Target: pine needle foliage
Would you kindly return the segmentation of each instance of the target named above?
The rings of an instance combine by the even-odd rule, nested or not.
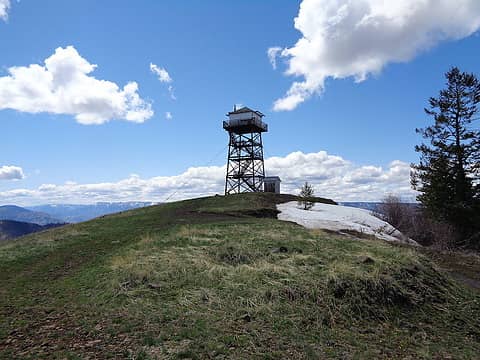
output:
[[[301,187],[299,195],[298,206],[302,206],[303,210],[310,210],[313,206],[314,204],[313,200],[314,194],[314,189],[312,185],[307,182],[306,181],[302,187]]]
[[[413,169],[411,179],[413,187],[420,192],[418,199],[428,214],[434,218],[451,224],[456,228],[459,239],[463,244],[470,245],[478,244],[480,201],[480,132],[476,126],[478,121],[480,97],[480,82],[475,75],[464,72],[455,67],[448,71],[445,75],[447,81],[445,89],[441,90],[438,97],[429,98],[429,107],[425,109],[426,114],[434,119],[434,124],[425,128],[415,130],[427,141],[415,147],[416,151],[420,153],[420,162],[413,165]]]

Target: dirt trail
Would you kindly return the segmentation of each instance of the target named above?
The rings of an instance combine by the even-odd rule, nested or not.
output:
[[[459,282],[473,289],[480,291],[480,254],[472,253],[464,253],[449,251],[443,251],[424,248],[420,251],[429,257],[444,271]]]

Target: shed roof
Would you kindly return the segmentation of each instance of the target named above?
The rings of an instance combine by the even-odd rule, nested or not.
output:
[[[269,177],[264,177],[264,182],[272,182],[277,181],[281,182],[281,179],[277,176],[267,176]]]

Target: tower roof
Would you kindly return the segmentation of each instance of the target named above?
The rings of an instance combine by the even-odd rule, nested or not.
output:
[[[259,111],[253,110],[245,106],[239,109],[235,109],[235,110],[228,113],[227,112],[227,116],[234,114],[238,114],[251,112],[255,113],[260,116],[262,117],[265,115]]]

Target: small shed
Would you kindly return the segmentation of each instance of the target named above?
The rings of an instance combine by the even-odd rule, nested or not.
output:
[[[270,176],[264,178],[264,192],[268,192],[280,194],[280,185],[281,181],[279,177],[277,176]]]

